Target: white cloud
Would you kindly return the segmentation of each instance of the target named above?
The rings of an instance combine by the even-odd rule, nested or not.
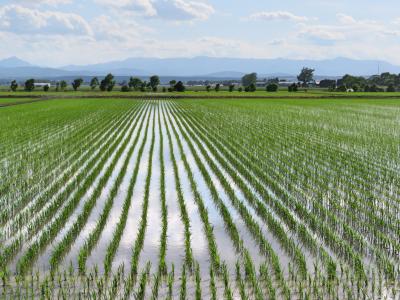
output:
[[[141,15],[175,21],[182,21],[205,20],[209,18],[215,11],[213,6],[201,1],[179,0],[94,0],[99,4],[110,6],[125,13],[128,11]]]
[[[303,22],[308,21],[308,18],[303,16],[298,16],[290,12],[284,11],[266,11],[262,12],[258,12],[253,14],[248,17],[248,19],[253,20],[263,20],[268,21],[283,20],[287,20],[297,22]]]
[[[12,32],[19,34],[67,34],[92,35],[92,31],[87,21],[77,14],[52,11],[46,11],[15,5],[7,5],[0,8],[0,30]]]
[[[203,2],[197,1],[175,0],[159,0],[161,1],[155,2],[155,6],[158,12],[158,16],[165,19],[176,20],[207,20],[211,15],[215,13],[214,7],[210,5]]]
[[[157,12],[151,0],[95,0],[95,2],[102,5],[109,6],[126,11],[126,10],[131,11],[135,11],[146,16],[153,16],[157,15]]]
[[[33,0],[35,1],[29,0],[14,0],[14,3],[22,3],[25,5],[32,5],[36,6],[41,5],[46,5],[55,6],[64,4],[68,4],[72,2],[72,0]]]

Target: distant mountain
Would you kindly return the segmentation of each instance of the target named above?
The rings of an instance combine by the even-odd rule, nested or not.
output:
[[[168,58],[164,59],[154,58],[129,58],[124,60],[84,66],[69,66],[63,67],[60,69],[71,71],[81,71],[79,70],[93,71],[112,72],[117,69],[132,69],[131,75],[135,75],[135,70],[143,70],[138,72],[138,76],[144,73],[151,74],[156,74],[164,76],[195,76],[201,74],[209,74],[206,76],[223,77],[232,77],[229,75],[234,75],[239,78],[243,73],[256,72],[260,74],[279,74],[294,75],[298,74],[301,68],[305,66],[315,68],[317,75],[337,76],[341,76],[347,73],[355,75],[364,76],[372,75],[377,73],[378,69],[382,72],[400,73],[400,66],[396,66],[386,62],[370,60],[356,60],[344,58],[338,58],[326,60],[300,60],[284,59],[280,58],[276,59],[254,59],[199,57],[192,58]]]
[[[0,78],[6,79],[10,79],[17,78],[15,79],[33,78],[50,79],[56,77],[67,76],[71,76],[75,73],[67,71],[53,68],[46,68],[31,66],[26,67],[0,67]],[[82,73],[81,75],[86,75]]]
[[[1,60],[0,61],[0,68],[9,68],[24,67],[28,67],[32,66],[31,64],[18,58],[14,56]]]
[[[137,76],[146,78],[151,75],[156,74],[164,78],[171,77],[206,79],[233,79],[242,77],[244,73],[257,72],[260,78],[273,77],[286,78],[296,76],[304,65],[315,69],[316,78],[327,78],[349,74],[361,76],[368,76],[383,72],[400,73],[400,67],[383,61],[367,60],[357,60],[345,58],[338,58],[326,60],[312,60],[272,59],[215,58],[211,57],[177,58],[130,58],[120,61],[113,61],[104,63],[88,65],[71,65],[58,68],[44,68],[32,65],[16,57],[0,60],[0,78],[4,79],[17,78],[21,79],[29,77],[54,79],[55,77],[100,76],[111,73],[117,76]]]

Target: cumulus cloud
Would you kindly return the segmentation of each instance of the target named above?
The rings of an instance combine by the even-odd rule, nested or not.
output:
[[[157,15],[157,12],[152,1],[150,0],[95,0],[95,2],[102,5],[109,6],[114,8],[121,9],[129,11],[135,11],[146,16],[153,16]]]
[[[155,8],[156,6],[158,12],[158,16],[165,19],[176,20],[207,20],[211,15],[215,13],[214,7],[210,5],[203,2],[196,1],[174,0],[161,0],[155,3]]]
[[[125,12],[129,11],[141,15],[175,21],[182,21],[205,20],[209,18],[215,11],[213,6],[201,1],[179,0],[94,0],[99,4],[110,6],[114,8],[123,10]]]
[[[92,35],[92,31],[90,26],[86,20],[77,14],[52,11],[44,11],[25,7],[17,5],[7,5],[0,8],[0,30],[12,32],[19,34],[67,34]]]
[[[253,20],[263,20],[268,21],[283,20],[287,20],[297,22],[303,22],[308,21],[308,18],[304,16],[298,16],[290,12],[284,11],[265,11],[261,12],[258,12],[253,14],[248,17],[248,19]]]

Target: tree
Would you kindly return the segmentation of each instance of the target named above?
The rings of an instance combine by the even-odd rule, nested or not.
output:
[[[109,91],[109,92],[113,90],[115,83],[114,77],[110,72],[100,83],[100,90],[103,91]]]
[[[33,91],[35,87],[34,82],[35,84],[35,80],[33,79],[29,79],[25,81],[24,87],[26,91]]]
[[[13,80],[10,85],[10,89],[14,92],[17,90],[18,86],[18,84],[16,80]]]
[[[215,87],[215,91],[218,92],[220,91],[220,85],[218,82]]]
[[[179,92],[183,92],[187,89],[186,88],[183,83],[182,81],[179,81],[175,84],[174,89],[175,91]]]
[[[60,83],[60,90],[63,91],[67,88],[67,82],[64,80],[63,79]]]
[[[211,85],[207,85],[206,87],[206,91],[209,92],[210,92],[211,88]]]
[[[99,85],[99,81],[97,77],[95,77],[91,79],[90,84],[91,89],[93,90]]]
[[[257,89],[256,85],[254,84],[256,83],[251,83],[250,85],[246,87],[247,91],[245,92],[251,92],[251,93],[256,91]]]
[[[289,86],[288,87],[288,91],[291,92],[297,92],[298,90],[298,85],[295,83],[294,83]]]
[[[48,92],[50,87],[49,88],[49,84],[48,86],[47,84],[43,86],[43,90],[44,92]]]
[[[72,86],[74,90],[74,91],[78,91],[77,90],[81,85],[83,83],[83,79],[82,78],[78,78],[76,79],[72,82]]]
[[[271,83],[266,86],[266,91],[269,92],[277,92],[279,87],[276,83]]]
[[[324,79],[320,81],[319,86],[319,87],[324,88],[331,88],[334,84],[336,87],[336,80]]]
[[[307,84],[313,81],[314,72],[315,70],[310,68],[304,67],[303,68],[300,73],[297,77],[298,80],[303,83],[303,86],[306,87],[309,85]]]
[[[340,92],[346,92],[347,90],[346,86],[345,85],[341,85],[337,87],[337,91]]]
[[[235,86],[236,85],[232,84],[230,85],[229,86],[229,92],[233,92],[235,88]]]
[[[238,90],[238,92],[242,92],[243,91],[243,87],[239,87]]]
[[[155,75],[154,75],[150,77],[150,81],[149,82],[151,88],[155,93],[157,90],[157,88],[160,83],[160,79],[159,76]]]
[[[257,73],[249,73],[251,74],[247,74],[242,77],[242,84],[244,87],[248,87],[252,84],[254,84],[255,85],[257,81]]]
[[[130,88],[132,88],[136,91],[140,90],[140,88],[142,84],[142,80],[140,78],[134,77],[130,77],[129,83],[128,84]]]
[[[391,84],[387,87],[386,91],[389,92],[395,92],[396,90],[393,84]]]

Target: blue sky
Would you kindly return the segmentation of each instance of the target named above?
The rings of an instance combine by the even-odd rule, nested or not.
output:
[[[345,57],[360,59],[382,59],[400,65],[400,2],[392,0],[375,1],[369,0],[301,1],[211,0],[4,0],[0,0],[0,58],[16,56],[37,64],[52,66],[59,66],[69,64],[86,64],[123,59],[129,57],[180,57],[207,56],[224,57],[318,59]]]

